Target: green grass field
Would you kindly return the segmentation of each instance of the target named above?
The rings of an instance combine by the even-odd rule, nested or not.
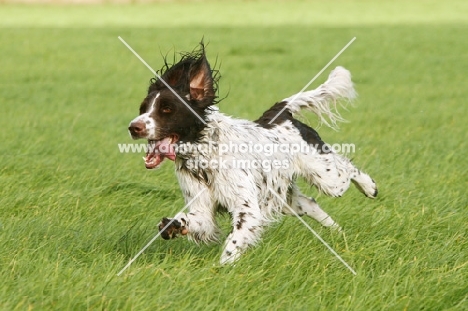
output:
[[[42,6],[0,5],[0,310],[439,310],[468,310],[468,176],[468,104],[468,2],[459,0],[414,2],[357,0],[349,1],[163,3],[151,5]],[[118,143],[131,143],[126,127],[135,116],[152,74],[118,39],[120,35],[157,70],[162,64],[161,54],[193,49],[203,36],[208,43],[208,57],[221,63],[221,95],[230,94],[219,106],[223,112],[252,120],[276,101],[298,92],[353,36],[357,39],[311,87],[317,87],[337,64],[350,68],[360,97],[355,107],[341,113],[348,120],[338,133],[324,126],[319,131],[328,143],[355,143],[354,162],[377,181],[380,193],[376,200],[366,199],[353,187],[340,199],[327,198],[303,183],[304,192],[316,197],[322,207],[344,227],[345,236],[336,235],[310,219],[305,219],[358,273],[354,276],[295,218],[286,218],[269,228],[259,246],[248,251],[234,267],[219,267],[220,245],[196,245],[183,239],[155,241],[120,278],[116,274],[157,232],[156,225],[162,217],[174,215],[185,205],[169,160],[158,171],[146,171],[140,154],[120,154]],[[229,216],[219,215],[226,236],[229,231]],[[309,125],[317,126],[316,118],[306,113]]]

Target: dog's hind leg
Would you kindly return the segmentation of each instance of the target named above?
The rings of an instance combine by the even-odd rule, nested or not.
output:
[[[352,162],[344,156],[330,152],[326,154],[316,154],[308,155],[300,158],[301,162],[301,166],[300,175],[304,177],[310,183],[316,186],[319,190],[327,195],[334,197],[341,197],[347,191],[352,181],[360,191],[369,198],[376,198],[378,191],[375,183],[370,176],[362,172],[354,166]]]
[[[329,227],[336,230],[341,231],[341,227],[324,211],[320,207],[317,203],[313,198],[304,196],[300,191],[296,185],[292,185],[292,190],[290,198],[288,201],[290,202],[289,209],[287,205],[283,207],[283,213],[289,215],[294,215],[290,208],[297,214],[300,216],[306,215],[316,220],[325,227]]]

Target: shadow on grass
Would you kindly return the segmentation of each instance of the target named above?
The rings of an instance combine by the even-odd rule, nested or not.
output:
[[[125,193],[130,194],[136,194],[140,196],[152,195],[156,196],[162,200],[174,200],[178,198],[176,194],[173,189],[157,187],[151,184],[147,184],[131,182],[118,182],[105,187],[104,187],[99,190],[99,194],[103,196],[113,196],[118,193],[120,195]]]

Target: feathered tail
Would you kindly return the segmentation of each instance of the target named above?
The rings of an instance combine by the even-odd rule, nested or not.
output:
[[[350,72],[346,69],[338,65],[330,74],[327,81],[314,90],[304,92],[296,94],[283,100],[283,102],[287,102],[287,110],[294,114],[299,112],[303,108],[307,109],[313,112],[319,117],[320,121],[333,128],[338,128],[337,123],[345,121],[341,116],[337,110],[337,103],[344,100],[349,102],[355,98],[356,98],[357,94],[353,86]]]

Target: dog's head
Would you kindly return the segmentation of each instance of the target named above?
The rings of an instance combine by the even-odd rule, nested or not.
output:
[[[140,115],[130,122],[129,129],[132,139],[148,139],[148,151],[145,158],[145,164],[148,169],[156,168],[165,158],[175,159],[174,145],[181,142],[193,142],[197,140],[199,134],[206,124],[207,108],[216,103],[216,85],[217,79],[206,58],[203,43],[200,50],[190,53],[183,54],[179,62],[171,66],[166,63],[162,70],[162,74],[157,78],[153,78],[149,87],[147,96],[140,105]]]

